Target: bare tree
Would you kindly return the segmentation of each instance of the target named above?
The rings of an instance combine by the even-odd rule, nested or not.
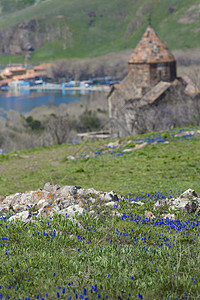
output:
[[[69,142],[72,132],[75,127],[75,120],[70,119],[68,116],[60,116],[62,117],[51,118],[48,122],[46,126],[46,128],[47,132],[53,141],[53,144],[59,144],[59,145],[64,143]]]

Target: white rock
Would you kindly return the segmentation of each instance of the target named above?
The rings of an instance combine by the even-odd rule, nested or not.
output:
[[[137,201],[131,201],[131,204],[135,204],[140,206],[144,206],[142,205],[146,204],[140,201],[135,202]]]
[[[113,216],[122,217],[123,215],[124,214],[114,211],[111,212],[111,213]]]
[[[56,213],[61,211],[59,207],[56,205],[54,205],[51,209],[51,214],[50,212],[51,215],[56,212]]]
[[[34,194],[35,196],[35,192],[33,191],[29,191],[31,192],[27,192],[22,194],[21,195],[19,203],[22,204],[26,204],[27,202],[31,202],[31,199],[32,201]]]
[[[106,203],[105,206],[113,206],[117,204],[113,201]]]
[[[134,148],[126,148],[128,149],[124,149],[123,152],[132,152]]]
[[[180,198],[192,197],[190,196],[194,197],[197,197],[197,195],[195,191],[189,188],[189,189],[185,191],[185,192],[180,195]]]
[[[15,195],[11,194],[13,195],[10,195],[4,198],[2,202],[4,203],[2,204],[10,204],[13,199]]]
[[[108,201],[112,199],[112,198],[109,193],[104,194],[106,195],[101,195],[101,200],[103,200]]]
[[[29,211],[24,211],[22,212],[15,214],[17,215],[12,216],[7,220],[12,221],[14,221],[18,219],[20,219],[24,222],[28,219],[30,215]]]
[[[159,207],[160,205],[159,199],[154,205],[154,209],[155,207]]]
[[[175,219],[175,215],[173,214],[167,213],[169,214],[163,214],[160,216],[164,219],[176,220]]]
[[[89,201],[92,201],[90,202],[94,204],[96,201],[96,199],[95,199],[91,197],[90,196]]]
[[[45,199],[44,199],[42,199],[38,201],[37,206],[40,210],[40,208],[44,208],[50,205],[49,204]]]
[[[6,212],[10,212],[9,211],[10,206],[8,205],[1,205],[0,208],[0,214],[2,214]]]
[[[66,215],[67,213],[67,217],[74,217],[76,213],[79,215],[83,213],[86,210],[78,205],[73,205],[71,206],[70,206],[65,209],[59,211],[58,213],[62,215]]]
[[[107,146],[111,148],[116,147],[117,147],[121,144],[120,143],[118,140],[115,142],[110,142]]]
[[[73,186],[64,186],[58,190],[57,193],[58,194],[62,197],[64,196],[65,197],[69,197],[70,195],[71,189],[72,191]],[[73,196],[72,197],[73,199]]]
[[[112,200],[115,194],[115,192],[113,191],[109,192],[103,193],[100,195],[101,200],[108,201]]]
[[[66,158],[70,160],[75,160],[75,157],[71,155],[70,155]]]

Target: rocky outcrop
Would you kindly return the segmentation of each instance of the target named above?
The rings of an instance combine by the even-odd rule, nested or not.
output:
[[[109,193],[95,190],[94,188],[84,189],[78,186],[67,186],[51,185],[50,183],[46,183],[43,189],[40,189],[36,191],[30,191],[23,193],[18,193],[4,197],[0,197],[0,215],[5,215],[10,213],[9,221],[20,219],[24,222],[31,219],[35,216],[42,216],[47,217],[52,216],[55,212],[72,220],[74,219],[75,215],[79,215],[86,211],[91,214],[97,215],[100,213],[105,214],[109,211],[111,215],[121,216],[119,213],[114,211],[113,208],[122,197],[117,195],[112,191]]]
[[[72,34],[69,28],[66,23],[62,21],[62,16],[57,16],[48,20],[38,19],[34,19],[16,24],[16,25],[6,30],[0,30],[0,38],[1,42],[0,47],[0,52],[4,54],[15,55],[27,55],[30,57],[33,51],[41,47],[48,42],[52,42],[62,40],[63,42],[62,48],[64,49],[72,46]]]
[[[154,209],[155,209],[162,207],[166,207],[170,209],[168,210],[176,210],[176,211],[180,210],[184,211],[188,213],[198,213],[200,209],[200,198],[194,190],[190,189],[188,189],[177,198],[163,199],[157,201],[154,205]]]
[[[118,195],[113,191],[109,192],[96,191],[94,188],[84,189],[79,186],[67,186],[51,185],[50,183],[46,183],[43,189],[21,193],[17,193],[9,196],[0,196],[0,218],[5,218],[10,221],[14,221],[20,219],[24,222],[28,222],[38,217],[51,217],[55,214],[66,217],[71,220],[77,222],[76,217],[86,212],[96,217],[99,217],[104,215],[122,217],[124,216],[117,211],[120,202],[125,200],[124,196]],[[175,214],[169,213],[169,211],[182,211],[190,214],[194,213],[198,214],[200,210],[200,198],[193,189],[188,189],[177,198],[163,199],[159,200],[153,205],[154,213],[153,212],[145,210],[143,218],[154,221],[158,218],[175,221]],[[145,206],[145,203],[132,201],[130,204],[138,204],[135,206]],[[158,209],[160,208],[166,212],[159,215]]]

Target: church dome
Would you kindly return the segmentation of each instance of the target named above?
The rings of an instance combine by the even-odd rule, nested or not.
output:
[[[145,63],[158,63],[169,62],[173,62],[176,60],[175,59],[172,53],[167,46],[160,38],[155,32],[151,25],[148,25],[148,26],[140,41],[137,45],[130,57],[128,63],[130,64]]]

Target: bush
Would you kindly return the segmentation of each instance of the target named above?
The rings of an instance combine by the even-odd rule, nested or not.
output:
[[[43,130],[44,128],[39,120],[35,120],[30,116],[26,118],[26,121],[29,127],[33,130]]]
[[[98,117],[97,117],[95,112],[86,109],[80,117],[80,121],[78,125],[78,131],[83,132],[87,132],[96,131],[100,129],[101,125],[101,123]]]

